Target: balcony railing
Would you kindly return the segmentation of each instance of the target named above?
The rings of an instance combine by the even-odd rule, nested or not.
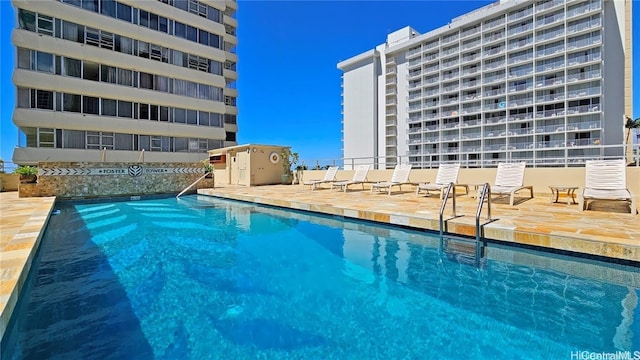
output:
[[[567,28],[567,34],[571,34],[593,28],[597,28],[601,26],[601,20],[598,16],[597,18],[583,20],[576,23],[570,23]]]
[[[536,13],[565,4],[565,0],[552,0],[540,4],[536,6]]]
[[[538,27],[542,27],[557,22],[564,20],[564,14],[565,13],[561,12],[556,14],[551,14],[538,19],[535,23],[537,28]]]
[[[597,11],[601,10],[601,4],[598,0],[597,2],[590,2],[582,4],[576,7],[570,7],[567,11],[567,17],[569,18],[577,16],[584,14],[588,12]]]
[[[592,96],[601,94],[601,89],[598,85],[598,87],[583,88],[574,90],[567,91],[567,98],[570,99],[581,97]]]
[[[596,78],[598,78],[601,76],[601,72],[598,70],[591,70],[593,71],[589,71],[581,73],[570,73],[567,77],[567,82],[571,82]]]

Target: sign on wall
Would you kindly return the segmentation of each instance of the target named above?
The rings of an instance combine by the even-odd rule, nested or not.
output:
[[[188,167],[167,168],[161,167],[145,167],[138,165],[131,165],[127,167],[113,168],[39,168],[38,176],[80,176],[103,175],[128,175],[132,177],[136,177],[148,174],[191,174],[204,173],[204,168]]]

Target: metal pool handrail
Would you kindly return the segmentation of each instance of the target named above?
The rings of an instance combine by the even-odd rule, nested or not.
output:
[[[448,184],[447,189],[443,198],[439,214],[439,223],[440,237],[441,242],[444,234],[444,217],[443,219],[444,212],[450,193],[453,188],[452,199],[452,216],[456,218],[456,193],[455,186],[453,182]]]
[[[491,222],[491,191],[489,183],[485,183],[482,188],[481,193],[479,196],[479,201],[478,205],[475,219],[476,223],[476,259],[480,259],[481,253],[481,233],[482,229],[480,223],[480,219],[484,205],[485,197],[487,198],[487,220]],[[482,240],[484,240],[484,236],[482,236]]]
[[[210,174],[214,177],[214,173],[212,172],[206,172],[204,175],[199,178],[194,182],[190,185],[184,189],[178,194],[177,194],[176,198],[178,198],[195,185],[200,181]],[[215,181],[214,182],[215,184]]]

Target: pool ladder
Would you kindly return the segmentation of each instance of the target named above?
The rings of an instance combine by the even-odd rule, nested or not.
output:
[[[439,215],[440,251],[446,255],[455,257],[458,261],[473,264],[477,267],[481,267],[484,254],[484,250],[486,243],[484,236],[484,224],[480,223],[482,212],[486,198],[487,208],[487,221],[491,223],[491,192],[489,183],[484,183],[478,195],[477,193],[478,203],[475,219],[475,243],[470,245],[473,241],[468,238],[449,233],[446,230],[447,221],[463,216],[456,213],[456,188],[454,183],[450,183],[447,187],[440,210]],[[450,194],[452,201],[452,217],[445,220],[444,213]]]

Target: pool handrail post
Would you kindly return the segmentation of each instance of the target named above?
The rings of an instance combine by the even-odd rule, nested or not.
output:
[[[439,226],[440,238],[441,243],[444,235],[444,213],[447,201],[453,188],[453,204],[452,202],[453,207],[452,212],[453,212],[452,216],[456,218],[455,186],[453,182],[452,182],[447,185],[447,187],[441,206],[439,214]]]
[[[485,197],[487,198],[487,220],[491,222],[491,192],[489,183],[485,183],[482,188],[479,198],[475,221],[476,223],[476,266],[480,264],[479,260],[481,256],[481,240],[484,241],[484,236],[481,235],[482,228],[480,224],[480,219],[482,211],[484,205]]]

